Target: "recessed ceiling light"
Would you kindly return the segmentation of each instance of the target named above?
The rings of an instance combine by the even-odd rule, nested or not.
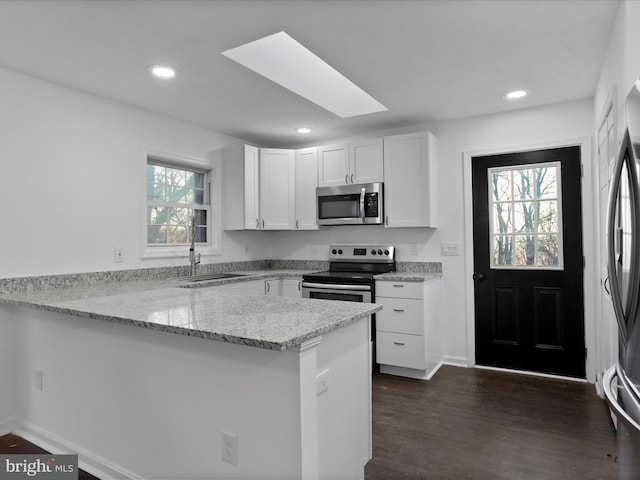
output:
[[[529,94],[530,93],[526,90],[512,90],[514,91],[510,91],[503,94],[502,97],[506,99],[513,100],[523,98]]]
[[[155,76],[161,78],[167,78],[167,79],[175,77],[176,73],[175,69],[167,66],[159,65],[153,65],[148,67],[148,70]]]
[[[311,131],[311,129],[307,127],[301,127],[296,129],[297,132],[303,134],[310,133]]]
[[[331,112],[343,118],[385,111],[387,108],[283,31],[255,41],[221,52],[227,57]]]

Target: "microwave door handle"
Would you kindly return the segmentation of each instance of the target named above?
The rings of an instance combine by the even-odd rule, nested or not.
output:
[[[362,219],[362,223],[365,223],[365,198],[366,188],[362,186],[361,190],[360,199],[360,210]]]

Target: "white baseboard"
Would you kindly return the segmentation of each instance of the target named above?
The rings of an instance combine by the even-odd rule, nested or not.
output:
[[[467,357],[460,356],[456,356],[444,355],[442,362],[443,364],[448,365],[468,368],[469,366]]]
[[[143,480],[141,477],[118,466],[113,464],[96,454],[88,451],[45,430],[33,424],[19,419],[15,419],[11,431],[15,434],[55,454],[78,454],[78,466],[89,473],[102,479]]]
[[[430,380],[442,365],[442,363],[438,363],[432,370],[426,370],[408,368],[388,365],[380,364],[380,372],[386,374],[400,376],[417,379],[424,380]]]

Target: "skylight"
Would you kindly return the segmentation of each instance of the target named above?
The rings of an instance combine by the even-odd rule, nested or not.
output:
[[[227,57],[316,104],[342,118],[387,111],[386,107],[376,100],[298,42],[283,31],[223,52],[221,53]]]

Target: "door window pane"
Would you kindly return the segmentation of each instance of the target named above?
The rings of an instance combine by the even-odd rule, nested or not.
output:
[[[499,167],[489,169],[489,198],[491,218],[490,229],[492,251],[490,255],[492,268],[529,268],[562,269],[561,190],[561,174],[559,161],[541,164],[521,166]]]

